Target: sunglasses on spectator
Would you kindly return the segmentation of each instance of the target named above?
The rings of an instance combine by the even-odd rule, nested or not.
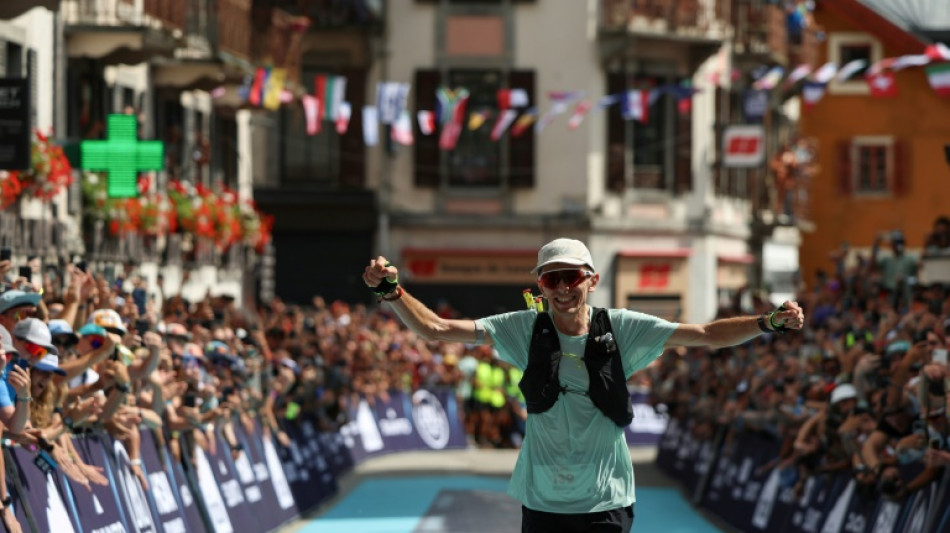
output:
[[[28,353],[34,358],[41,358],[47,355],[49,351],[48,349],[44,347],[26,340],[24,344]]]
[[[96,335],[97,336],[92,336],[88,337],[90,340],[90,345],[93,349],[97,349],[101,347],[104,343],[104,338]]]
[[[543,287],[552,290],[556,290],[562,282],[569,288],[573,288],[594,275],[593,271],[582,269],[566,269],[562,270],[555,270],[542,273],[538,278],[539,284]]]

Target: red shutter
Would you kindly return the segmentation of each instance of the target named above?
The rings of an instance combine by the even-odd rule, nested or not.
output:
[[[363,188],[365,184],[365,143],[363,134],[362,111],[365,104],[366,86],[366,70],[362,68],[344,69],[340,73],[347,78],[346,100],[350,102],[352,109],[351,119],[346,133],[340,137],[339,149],[340,173],[341,184],[346,187],[353,188]],[[327,122],[322,126],[325,128],[334,128],[335,124]]]
[[[609,191],[622,192],[625,188],[625,160],[626,146],[625,125],[620,112],[617,108],[618,104],[606,109],[607,117],[606,186]],[[623,93],[626,89],[626,74],[617,72],[607,73],[607,94],[611,95]]]
[[[439,134],[439,129],[427,136],[422,134],[417,121],[413,115],[414,143],[413,147],[414,161],[414,182],[416,187],[437,187],[440,182],[440,171],[441,157],[438,144]],[[411,112],[414,116],[419,110],[436,111],[436,91],[440,82],[440,72],[436,70],[417,70],[415,74],[415,81],[413,89],[415,101],[415,107]]]
[[[851,150],[852,146],[850,140],[838,141],[838,187],[839,193],[843,196],[851,195],[853,191],[852,154]]]
[[[530,128],[517,138],[507,135],[509,152],[508,156],[509,186],[513,188],[530,188],[535,186],[535,139],[534,128]],[[537,104],[535,89],[535,71],[513,70],[508,74],[508,87],[525,89],[532,106]]]
[[[892,180],[892,188],[894,196],[904,196],[909,192],[910,186],[911,171],[909,163],[908,143],[901,141],[895,141],[892,146],[893,167]]]

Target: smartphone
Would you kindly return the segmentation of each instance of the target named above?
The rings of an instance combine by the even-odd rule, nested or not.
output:
[[[937,438],[931,438],[929,442],[929,447],[932,449],[937,450],[941,449],[941,439]]]
[[[183,406],[188,407],[196,407],[197,399],[195,393],[188,393],[183,396]]]
[[[14,365],[24,369],[24,370],[28,370],[30,365],[28,360],[23,358],[18,358],[14,360]]]
[[[75,263],[76,267],[81,271],[85,273],[87,270],[87,265],[85,260],[80,260]]]
[[[932,352],[932,361],[940,364],[947,365],[948,363],[948,349],[934,349]]]
[[[18,269],[18,276],[24,278],[29,281],[32,279],[32,268],[29,266],[19,266]]]
[[[136,319],[134,326],[137,332],[140,336],[144,336],[145,333],[150,330],[151,325],[148,319]]]
[[[12,260],[12,249],[8,247],[2,247],[0,250],[0,261],[5,261]]]

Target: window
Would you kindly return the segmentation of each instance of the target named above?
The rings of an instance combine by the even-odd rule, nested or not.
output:
[[[881,43],[868,34],[857,32],[833,32],[828,39],[828,60],[842,67],[853,60],[862,59],[867,62],[866,67],[854,74],[845,82],[833,81],[829,84],[829,91],[833,94],[868,94],[868,88],[864,79],[864,75],[868,67],[882,59],[883,55]]]
[[[877,197],[894,195],[899,196],[907,193],[909,175],[906,158],[907,149],[904,143],[885,136],[873,137],[858,137],[839,143],[839,189],[842,194],[858,196]]]
[[[533,71],[512,70],[506,73],[496,69],[453,69],[444,74],[437,70],[417,70],[413,87],[413,116],[419,110],[434,111],[437,105],[436,92],[440,86],[452,88],[466,87],[470,94],[466,109],[467,115],[480,110],[491,110],[493,114],[477,129],[471,132],[466,121],[454,150],[442,150],[439,146],[440,126],[431,135],[423,135],[417,122],[413,120],[415,142],[413,148],[416,187],[439,187],[444,185],[456,190],[523,188],[534,186],[534,167],[535,137],[532,127],[516,138],[506,132],[500,141],[492,141],[490,137],[492,127],[497,117],[497,91],[502,88],[518,88],[527,91],[530,106],[535,104],[535,76]]]
[[[488,120],[476,130],[470,130],[468,124],[464,124],[456,148],[448,153],[448,184],[453,187],[499,187],[501,183],[501,144],[490,138],[493,121]],[[484,110],[497,110],[496,92],[501,88],[501,72],[494,70],[464,70],[450,72],[448,76],[448,88],[466,87],[470,93],[466,108],[467,115]]]

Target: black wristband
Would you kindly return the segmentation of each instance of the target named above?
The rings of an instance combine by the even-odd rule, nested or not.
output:
[[[772,333],[773,331],[768,328],[766,324],[766,316],[769,316],[765,314],[759,316],[756,321],[759,328],[762,332],[767,333]]]
[[[390,294],[395,291],[398,284],[398,278],[393,281],[388,280],[388,278],[384,278],[377,286],[373,287],[368,287],[370,291],[380,297]],[[386,264],[387,267],[391,265],[388,261]]]

